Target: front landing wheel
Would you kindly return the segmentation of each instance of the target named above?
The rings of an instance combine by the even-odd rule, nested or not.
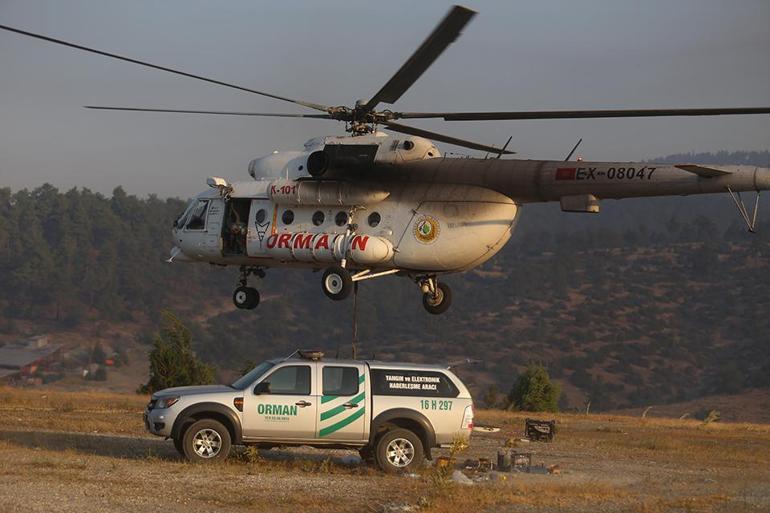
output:
[[[259,303],[260,299],[259,292],[254,288],[241,286],[236,289],[233,295],[233,302],[238,309],[255,309]]]
[[[451,289],[446,283],[436,283],[435,292],[427,292],[423,294],[423,307],[430,313],[436,315],[441,314],[447,311],[451,305],[452,298]]]
[[[322,280],[322,288],[327,297],[336,301],[342,300],[348,297],[353,287],[352,277],[348,271],[340,266],[330,266],[324,273]]]

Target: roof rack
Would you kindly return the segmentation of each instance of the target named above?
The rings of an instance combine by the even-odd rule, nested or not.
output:
[[[315,361],[321,360],[324,356],[324,352],[319,350],[298,349],[285,359],[289,359],[294,356],[297,355],[299,358],[308,360]]]

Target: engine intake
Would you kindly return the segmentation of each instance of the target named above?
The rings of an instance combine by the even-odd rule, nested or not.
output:
[[[319,150],[310,154],[307,160],[307,169],[310,175],[316,178],[327,176],[333,172],[337,171],[342,172],[363,168],[373,164],[379,146],[375,144],[355,144],[351,145],[335,144],[325,146],[323,150]]]

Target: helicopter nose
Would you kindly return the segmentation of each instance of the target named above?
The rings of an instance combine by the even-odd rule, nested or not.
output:
[[[170,255],[166,262],[168,263],[172,263],[176,261],[180,261],[189,262],[193,260],[186,256],[180,247],[174,246],[170,251]]]

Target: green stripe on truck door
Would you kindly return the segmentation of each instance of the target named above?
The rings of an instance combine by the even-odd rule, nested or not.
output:
[[[355,421],[364,415],[365,409],[364,405],[360,409],[349,416],[330,426],[322,429],[319,432],[319,437],[323,437],[335,432],[341,429]]]

